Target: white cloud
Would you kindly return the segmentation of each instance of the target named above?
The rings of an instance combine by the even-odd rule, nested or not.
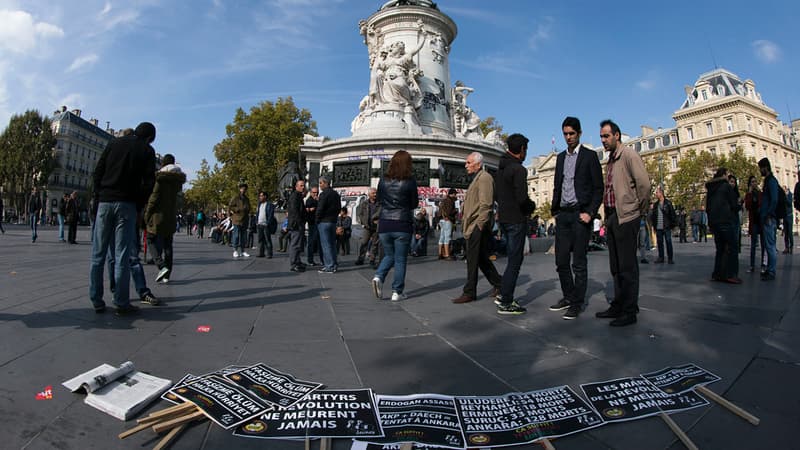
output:
[[[84,67],[88,65],[92,65],[97,62],[99,56],[93,53],[91,54],[84,55],[76,58],[66,70],[67,73],[75,71]]]
[[[530,48],[536,51],[542,43],[550,40],[552,35],[552,30],[555,20],[551,17],[547,16],[543,18],[542,22],[538,24],[534,33],[529,39],[528,43]]]
[[[43,22],[36,22],[34,18],[30,13],[19,10],[0,10],[0,21],[3,25],[0,29],[0,50],[5,50],[17,53],[24,53],[32,51],[42,39],[57,38],[64,36],[63,30],[58,26]]]
[[[635,87],[640,90],[646,91],[650,91],[654,89],[659,85],[660,75],[658,71],[654,70],[650,70],[643,79],[639,80],[635,82]]]
[[[756,58],[765,63],[773,63],[778,61],[781,56],[781,50],[778,45],[768,40],[756,40],[751,45],[753,48]]]

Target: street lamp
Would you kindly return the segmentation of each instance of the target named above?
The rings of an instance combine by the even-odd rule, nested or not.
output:
[[[663,173],[664,169],[663,167],[664,157],[663,155],[659,155],[657,159],[658,163],[659,173],[659,185],[663,187],[664,181],[664,175]]]

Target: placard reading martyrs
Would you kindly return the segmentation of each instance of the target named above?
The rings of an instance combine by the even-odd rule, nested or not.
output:
[[[412,442],[442,447],[459,448],[465,448],[465,439],[458,418],[453,397],[434,394],[418,394],[406,396],[390,396],[380,395],[376,396],[381,424],[386,437],[370,441],[378,444],[406,442]]]
[[[210,375],[196,379],[185,386],[176,389],[175,394],[187,401],[194,403],[212,420],[224,428],[229,429],[252,418],[257,417],[272,409],[272,407],[247,390],[242,388],[222,377],[215,375]]]
[[[323,384],[307,381],[297,380],[291,375],[283,373],[262,363],[228,374],[226,378],[258,395],[264,400],[277,407],[289,407],[310,393],[320,388]]]
[[[611,422],[632,420],[649,416],[664,412],[673,412],[685,410],[707,405],[708,401],[692,391],[680,394],[667,394],[661,391],[642,377],[630,377],[608,381],[581,385],[582,390],[593,406],[601,415],[606,422]]]
[[[383,436],[372,394],[371,389],[359,389],[357,390],[343,390],[317,391],[310,394],[289,408],[267,413],[236,428],[233,435],[255,438],[274,439],[317,437],[346,438],[371,438]]]
[[[688,391],[699,385],[706,385],[720,380],[721,378],[714,374],[694,364],[687,364],[682,366],[668,367],[658,371],[644,374],[642,376],[662,391],[668,394],[675,394]]]
[[[495,397],[455,397],[457,410],[464,430],[468,447],[483,446],[489,447],[515,445],[532,442],[542,438],[563,436],[601,425],[603,421],[568,385],[523,393],[513,393]]]

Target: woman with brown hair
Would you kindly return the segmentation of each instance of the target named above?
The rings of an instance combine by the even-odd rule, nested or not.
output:
[[[378,224],[378,235],[384,250],[384,255],[372,281],[373,291],[377,299],[382,299],[382,286],[389,271],[393,266],[395,271],[392,286],[391,301],[398,301],[407,298],[403,292],[405,281],[406,266],[413,230],[414,210],[418,205],[418,197],[417,184],[412,172],[412,162],[410,154],[403,150],[396,152],[390,160],[386,174],[378,184],[377,193],[377,199],[380,203],[381,209]]]

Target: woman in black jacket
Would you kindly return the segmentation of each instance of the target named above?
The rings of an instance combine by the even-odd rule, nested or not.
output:
[[[739,206],[733,187],[729,184],[727,168],[719,168],[713,179],[706,183],[707,192],[706,207],[709,225],[713,233],[716,250],[714,268],[712,275],[712,281],[720,281],[735,284],[741,284],[741,279],[738,278],[738,258],[736,228],[737,216]]]

